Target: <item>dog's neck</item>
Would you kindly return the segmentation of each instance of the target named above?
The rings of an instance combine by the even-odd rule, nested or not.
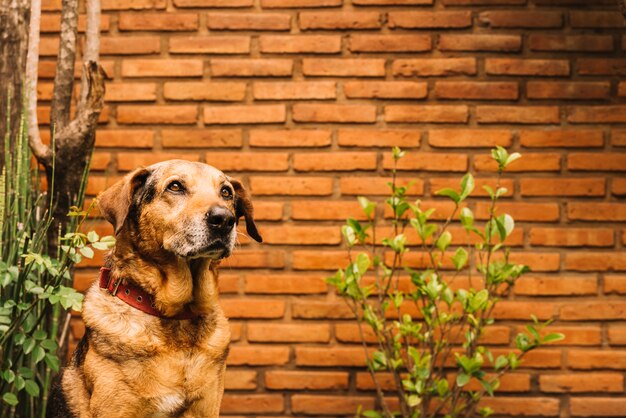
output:
[[[193,312],[201,315],[210,313],[217,303],[218,293],[217,278],[217,261],[204,258],[188,260],[164,251],[158,254],[143,254],[140,249],[128,244],[134,241],[126,239],[122,232],[117,238],[117,242],[110,255],[109,264],[112,278],[134,282],[147,292],[153,296],[155,307],[166,316],[173,316],[183,311],[187,305]]]

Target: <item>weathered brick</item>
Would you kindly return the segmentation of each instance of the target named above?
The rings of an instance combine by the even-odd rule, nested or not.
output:
[[[561,99],[584,100],[589,100],[608,99],[610,94],[610,83],[606,82],[545,82],[529,81],[526,87],[527,97],[531,99]]]
[[[316,395],[298,394],[292,396],[292,408],[295,413],[306,415],[335,415],[339,414],[343,415],[350,414],[358,408],[371,409],[374,407],[374,398],[365,396],[352,396],[348,397],[337,395]]]
[[[140,0],[129,2],[125,0],[103,0],[101,4],[102,10],[133,10],[156,9],[165,9],[166,5],[166,0]]]
[[[294,121],[299,122],[305,122],[362,123],[372,123],[376,121],[376,107],[372,105],[357,105],[317,104],[295,104],[292,109],[292,116]]]
[[[442,51],[475,51],[516,52],[521,49],[521,37],[517,35],[497,35],[491,34],[487,35],[467,34],[462,35],[442,34],[439,39],[438,49]]]
[[[100,42],[100,54],[105,55],[127,55],[154,54],[160,52],[160,38],[156,36],[126,36],[122,37],[101,37]]]
[[[331,145],[331,132],[324,130],[307,130],[301,129],[279,130],[255,130],[249,131],[249,140],[250,146],[257,147],[325,147]]]
[[[381,13],[375,12],[303,12],[299,14],[299,25],[302,30],[324,30],[363,29],[379,29],[382,25]]]
[[[329,7],[337,7],[342,5],[342,0],[261,0],[261,7],[270,9],[275,8],[306,8]]]
[[[328,270],[332,271],[338,268],[346,266],[348,260],[345,253],[340,251],[328,251],[322,252],[316,251],[300,250],[292,252],[292,268],[295,270]]]
[[[154,133],[152,130],[140,129],[117,129],[113,130],[100,130],[96,136],[96,147],[101,148],[111,147],[116,148],[151,148],[154,141]]]
[[[391,180],[391,178],[378,177],[345,177],[340,179],[340,189],[342,195],[381,195],[385,196],[389,194],[390,190],[388,184]],[[411,179],[402,178],[398,178],[398,185],[408,186],[407,195],[411,196],[418,195],[422,195],[424,191],[424,184],[422,180],[410,178]],[[408,182],[412,182],[410,187]]]
[[[121,124],[189,124],[195,123],[198,111],[196,106],[187,106],[189,105],[180,106],[166,105],[156,106],[119,105],[117,109],[117,121]]]
[[[143,12],[139,13],[120,13],[118,20],[118,29],[122,31],[193,31],[198,29],[198,15],[194,13],[162,13]]]
[[[626,154],[610,153],[570,153],[567,158],[567,166],[569,170],[574,171],[626,171]]]
[[[288,153],[251,153],[239,152],[209,152],[205,154],[205,161],[209,164],[218,167],[222,170],[227,171],[287,171],[289,166],[288,157]]]
[[[285,302],[278,300],[257,299],[245,298],[222,298],[220,303],[227,317],[232,318],[280,318],[284,316],[285,308]]]
[[[424,77],[435,76],[475,75],[477,72],[476,58],[439,58],[431,59],[397,59],[393,61],[392,68],[393,75],[409,77],[412,76],[420,76]]]
[[[507,172],[526,172],[549,171],[559,171],[561,167],[561,154],[545,153],[525,153],[523,158],[517,160],[511,163],[507,167]],[[474,166],[477,171],[498,172],[498,165],[491,156],[483,154],[474,156]]]
[[[414,148],[419,146],[422,134],[421,132],[414,130],[387,130],[344,129],[340,129],[337,134],[337,141],[339,146],[356,147],[382,147],[389,148],[395,146],[406,148]]]
[[[41,15],[40,28],[40,33],[55,33],[60,32],[61,23],[60,14],[58,13],[50,14],[52,13],[46,13]],[[110,28],[110,16],[105,14],[100,16],[100,32],[107,32]],[[78,19],[78,33],[84,33],[86,28],[86,22],[87,20],[85,15],[80,15]],[[42,3],[42,9],[44,6]]]
[[[472,23],[472,15],[470,11],[448,11],[426,12],[419,11],[415,12],[409,11],[403,11],[399,12],[389,12],[388,17],[388,23],[390,28],[414,29],[425,28],[439,28],[443,29],[460,28],[464,28],[471,27]]]
[[[258,100],[293,100],[316,99],[332,99],[336,98],[336,82],[325,81],[323,82],[292,82],[288,83],[280,82],[256,82],[253,86],[253,97]]]
[[[390,99],[422,99],[427,97],[427,83],[392,81],[383,82],[355,81],[353,82],[346,82],[344,85],[344,92],[347,98],[367,98]]]
[[[567,212],[569,220],[604,221],[612,222],[626,221],[626,204],[598,202],[589,203],[577,202],[568,202],[567,207]]]
[[[198,161],[198,154],[172,153],[169,152],[165,153],[141,153],[121,152],[117,154],[118,170],[123,171],[130,171],[141,166],[147,166],[164,160],[173,159],[180,159],[192,161]]]
[[[302,66],[303,74],[307,76],[317,76],[352,77],[381,77],[385,75],[385,60],[381,59],[310,59],[304,58]]]
[[[293,61],[285,59],[212,59],[210,63],[212,77],[282,77],[291,75],[293,71]]]
[[[152,101],[155,101],[157,97],[156,92],[156,83],[107,83],[105,97],[105,101],[112,102]]]
[[[123,77],[186,77],[201,76],[203,71],[203,64],[201,60],[183,59],[172,60],[170,59],[127,59],[122,62],[122,68],[121,73]]]
[[[316,201],[305,200],[301,201],[293,201],[291,204],[291,217],[295,220],[343,220],[349,217],[364,220],[365,216],[358,202],[354,201]]]
[[[584,246],[597,247],[605,247],[614,245],[614,234],[613,230],[606,228],[532,228],[530,232],[530,244],[538,246],[553,246],[576,247]]]
[[[298,36],[278,35],[263,35],[259,37],[259,46],[262,53],[292,54],[307,53],[315,53],[332,54],[340,52],[341,48],[341,37],[334,35],[302,35]]]
[[[258,105],[252,106],[244,105],[238,106],[204,107],[204,122],[207,124],[248,124],[271,123],[281,123],[285,121],[286,117],[286,111],[284,105]]]
[[[476,116],[478,123],[500,123],[523,124],[557,124],[560,120],[559,108],[555,106],[536,106],[532,107],[528,106],[478,106],[476,109]]]
[[[385,120],[388,122],[405,122],[424,123],[428,122],[435,123],[466,123],[469,117],[469,110],[467,106],[461,105],[448,106],[434,105],[425,105],[421,106],[411,105],[389,105],[385,107]]]
[[[246,36],[200,36],[178,37],[169,38],[169,53],[179,54],[246,54],[250,52],[250,37]]]
[[[336,319],[354,319],[354,314],[345,303],[335,302],[327,302],[311,301],[309,302],[294,302],[292,305],[292,314],[294,318],[305,319],[333,318]]]
[[[493,147],[497,145],[507,147],[511,145],[512,141],[512,132],[507,130],[475,129],[437,129],[429,131],[428,136],[428,141],[431,146],[436,147],[448,148],[453,147],[473,148],[480,147]]]
[[[480,407],[489,407],[493,410],[495,414],[501,415],[534,416],[556,416],[559,414],[560,404],[559,400],[554,398],[542,397],[523,398],[498,396],[498,397],[484,397],[479,404]]]
[[[163,95],[166,100],[181,100],[220,101],[241,101],[245,98],[246,88],[246,83],[226,82],[165,82],[163,89]]]
[[[274,31],[289,30],[291,25],[291,18],[290,14],[276,13],[207,13],[207,27],[211,30],[269,30]]]
[[[251,7],[253,4],[253,0],[173,0],[176,7],[185,8],[209,7],[222,8],[238,8]]]
[[[544,296],[556,296],[593,295],[597,293],[598,285],[595,277],[559,276],[560,277],[542,276],[538,277],[534,276],[524,276],[515,281],[515,293],[519,295]]]
[[[520,144],[525,147],[535,147],[539,148],[548,147],[563,147],[574,148],[601,147],[604,143],[602,131],[596,130],[573,129],[563,130],[543,130],[524,130],[520,131]]]
[[[623,27],[623,20],[622,16],[614,11],[600,11],[587,10],[583,11],[569,11],[570,21],[570,25],[575,28],[619,28]]]
[[[539,35],[531,34],[528,39],[528,44],[531,51],[553,51],[576,52],[607,52],[613,50],[613,41],[611,36],[607,35],[573,35],[569,36],[563,35]]]
[[[280,269],[284,268],[285,263],[284,256],[284,252],[280,251],[239,250],[230,257],[222,262],[222,266],[227,269],[232,268],[261,268]]]
[[[430,35],[356,35],[352,34],[349,39],[348,48],[350,52],[382,52],[386,53],[395,52],[420,52],[432,50],[432,40]]]
[[[226,414],[241,413],[279,413],[284,411],[284,399],[283,395],[273,394],[232,394],[226,393],[222,398],[220,412]]]
[[[406,5],[432,5],[435,0],[353,0],[352,3],[356,5],[363,6],[370,6],[379,5],[383,6]]]
[[[161,143],[164,148],[229,148],[240,147],[242,144],[242,134],[241,130],[231,129],[216,130],[200,129],[164,129],[161,133]]]
[[[377,156],[375,153],[355,152],[335,152],[331,153],[317,153],[295,154],[293,161],[293,168],[297,171],[344,171],[367,170],[372,170],[376,169],[377,163]]]
[[[250,181],[252,192],[256,195],[310,195],[317,196],[330,195],[332,191],[332,179],[325,177],[251,177]]]
[[[560,217],[560,212],[559,205],[555,203],[533,203],[517,202],[513,203],[503,202],[499,202],[497,206],[497,213],[501,214],[506,213],[510,214],[515,220],[520,221],[547,222],[552,222],[557,221]],[[490,203],[478,202],[475,208],[475,217],[482,220],[488,219]]]
[[[567,253],[565,259],[565,269],[573,271],[622,271],[626,270],[626,261],[619,252],[592,252],[588,253]]]
[[[269,226],[263,230],[264,243],[273,244],[302,245],[336,245],[341,243],[341,234],[338,228],[330,226],[319,226],[315,227],[305,226]]]
[[[626,59],[620,58],[579,58],[577,62],[578,73],[582,75],[626,75]]]
[[[573,417],[618,417],[623,416],[623,399],[619,398],[598,398],[583,397],[579,398],[570,398],[570,410]]]
[[[520,180],[520,188],[522,196],[603,196],[605,193],[606,180],[602,178],[529,178]]]
[[[262,346],[256,345],[242,346],[234,345],[230,347],[227,363],[229,366],[244,365],[277,365],[286,364],[289,359],[289,347],[283,346]]]
[[[569,109],[569,114],[567,120],[572,123],[626,123],[626,106],[619,106],[591,106],[581,107],[577,106]]]
[[[306,390],[336,390],[347,389],[349,376],[347,372],[339,372],[293,371],[274,370],[265,372],[265,384],[268,389],[287,389],[291,390],[295,389]]]
[[[491,11],[479,13],[478,23],[484,26],[488,26],[494,28],[560,28],[563,24],[563,20],[562,13],[558,12],[536,11],[513,11],[503,10],[501,11]]]
[[[519,96],[518,84],[514,82],[472,82],[440,81],[435,84],[434,93],[435,97],[439,99],[454,99],[477,100],[516,100]]]
[[[447,6],[465,6],[484,5],[488,6],[499,5],[521,5],[526,4],[527,0],[443,0],[443,4]]]
[[[328,324],[290,324],[268,323],[256,323],[252,322],[247,324],[247,337],[250,342],[273,342],[296,343],[301,343],[328,342],[330,338],[330,329]]]
[[[467,155],[446,153],[422,153],[416,154],[409,154],[397,162],[397,170],[444,171],[459,172],[466,171],[468,166],[468,160]],[[388,169],[394,168],[394,162],[390,153],[385,153],[383,160],[383,168]]]
[[[577,349],[568,351],[568,363],[570,368],[579,370],[602,369],[611,369],[622,370],[626,369],[626,351],[622,350],[615,350],[611,351],[607,350],[585,350]]]
[[[611,144],[614,146],[618,147],[622,147],[626,146],[626,130],[615,130],[611,131]]]
[[[292,294],[296,295],[303,294],[315,294],[326,293],[328,286],[325,282],[323,275],[287,274],[260,274],[256,273],[245,277],[244,292],[251,294]],[[220,282],[223,277],[220,276]]]
[[[445,188],[449,188],[458,189],[460,181],[456,178],[431,178],[429,180],[431,193],[432,195],[436,191]],[[470,196],[476,196],[487,197],[488,193],[482,186],[488,186],[493,190],[496,188],[497,180],[496,178],[489,178],[479,177],[475,179],[475,187]],[[509,197],[513,196],[514,188],[514,181],[507,179],[500,179],[500,187],[505,187],[508,191],[502,195],[505,197]],[[465,237],[462,243],[467,243]],[[510,240],[506,242],[510,245]]]
[[[611,345],[615,345],[620,346],[626,345],[626,327],[618,325],[610,325],[608,329],[608,338]]]
[[[566,60],[525,59],[511,58],[487,58],[485,62],[485,70],[488,75],[533,76],[544,77],[561,76],[568,76],[570,73],[570,63]]]
[[[307,347],[303,346],[295,348],[296,364],[300,366],[320,366],[324,367],[335,366],[363,366],[365,363],[365,355],[362,347],[346,347],[336,346],[331,348],[323,347]]]

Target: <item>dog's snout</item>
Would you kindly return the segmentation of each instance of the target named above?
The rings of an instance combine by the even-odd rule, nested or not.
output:
[[[222,229],[231,228],[235,223],[235,217],[229,209],[219,206],[213,206],[207,214],[207,221],[210,226],[216,228]]]

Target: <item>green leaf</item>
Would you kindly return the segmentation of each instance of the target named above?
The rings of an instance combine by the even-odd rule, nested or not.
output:
[[[474,311],[485,308],[489,297],[489,293],[487,289],[483,289],[475,294],[470,303],[470,306],[473,310]]]
[[[47,332],[44,330],[36,330],[33,334],[33,338],[36,340],[42,340],[46,338],[47,336]]]
[[[452,234],[448,231],[444,231],[437,240],[436,245],[439,250],[443,252],[447,249],[450,244],[452,239]]]
[[[4,402],[11,406],[15,406],[18,404],[18,400],[16,395],[12,393],[8,392],[6,393],[4,393],[2,398]]]
[[[91,231],[87,233],[87,238],[91,244],[92,243],[96,242],[99,240],[99,236],[95,231]]]
[[[474,216],[472,212],[469,208],[465,207],[460,211],[460,215],[459,215],[461,223],[465,229],[468,229],[472,227],[474,222]]]
[[[396,146],[395,145],[392,149],[392,156],[395,161],[397,161],[405,156],[406,153]]]
[[[354,230],[351,226],[347,225],[343,225],[341,229],[342,234],[346,240],[347,244],[351,247],[355,245],[357,239],[356,234]]]
[[[40,389],[36,382],[32,380],[27,380],[25,383],[25,389],[28,394],[33,397],[38,397],[40,393]]]
[[[361,276],[366,273],[369,268],[371,264],[371,261],[368,255],[364,253],[359,253],[355,264],[359,274]]]
[[[23,345],[23,350],[24,354],[28,354],[34,349],[35,345],[35,340],[32,338],[26,338]]]
[[[407,399],[407,402],[410,407],[415,407],[420,404],[421,404],[422,400],[418,395],[414,394],[410,395],[409,395]]]
[[[506,357],[502,355],[501,355],[497,357],[494,366],[496,370],[498,370],[504,367],[509,363]]]
[[[376,207],[376,204],[372,202],[365,197],[358,196],[357,199],[364,213],[368,219],[370,218]]]
[[[459,247],[452,258],[453,265],[454,265],[456,270],[459,271],[464,267],[467,262],[468,258],[468,254],[466,250],[462,247]]]
[[[565,339],[565,335],[561,333],[551,333],[547,335],[541,340],[541,344],[545,344],[558,341],[561,341]]]
[[[468,173],[462,178],[461,183],[461,188],[460,201],[461,201],[467,198],[471,193],[474,189],[475,185],[474,178],[471,174],[472,173]]]
[[[444,196],[449,198],[458,204],[459,203],[461,199],[459,194],[454,190],[450,188],[445,188],[436,192],[435,194],[439,196]]]
[[[380,413],[374,410],[367,410],[363,412],[362,415],[367,418],[383,418],[384,416]]]
[[[43,360],[46,354],[44,349],[40,346],[38,346],[34,348],[33,353],[33,357],[35,361],[35,363],[38,363]]]
[[[78,251],[85,257],[90,259],[93,258],[94,254],[94,252],[92,248],[88,247],[83,247]]]
[[[60,361],[58,357],[52,354],[47,353],[49,354],[46,354],[44,360],[45,362],[53,371],[58,372],[60,367]]]
[[[504,165],[505,167],[507,166],[514,161],[520,158],[521,158],[521,154],[520,154],[516,152],[511,154],[510,154],[506,160]]]
[[[448,381],[446,379],[442,379],[437,382],[437,383],[436,387],[438,395],[441,397],[445,396],[448,393],[449,387]]]
[[[469,383],[471,376],[468,375],[464,373],[460,373],[457,375],[456,382],[456,383],[458,387],[462,387]]]

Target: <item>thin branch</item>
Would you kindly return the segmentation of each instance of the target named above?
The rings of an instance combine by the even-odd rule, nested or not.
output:
[[[29,121],[28,125],[29,143],[32,152],[41,163],[47,166],[51,163],[51,151],[49,147],[42,143],[38,124],[37,107],[37,91],[38,69],[40,34],[41,8],[41,0],[32,0],[31,5],[31,12],[29,34],[28,50],[26,62],[26,91],[28,115]]]
[[[85,47],[83,55],[83,62],[87,62],[92,61],[97,62],[99,58],[100,40],[100,19],[101,9],[100,0],[87,0],[86,9],[87,21],[85,39]],[[81,112],[86,104],[88,89],[88,83],[86,71],[83,71],[81,79],[81,86],[80,99],[77,108],[77,113]]]
[[[77,33],[78,9],[78,0],[62,0],[61,28],[59,50],[56,66],[56,71],[54,83],[54,90],[51,105],[51,133],[59,132],[69,123],[72,92],[73,88]]]

